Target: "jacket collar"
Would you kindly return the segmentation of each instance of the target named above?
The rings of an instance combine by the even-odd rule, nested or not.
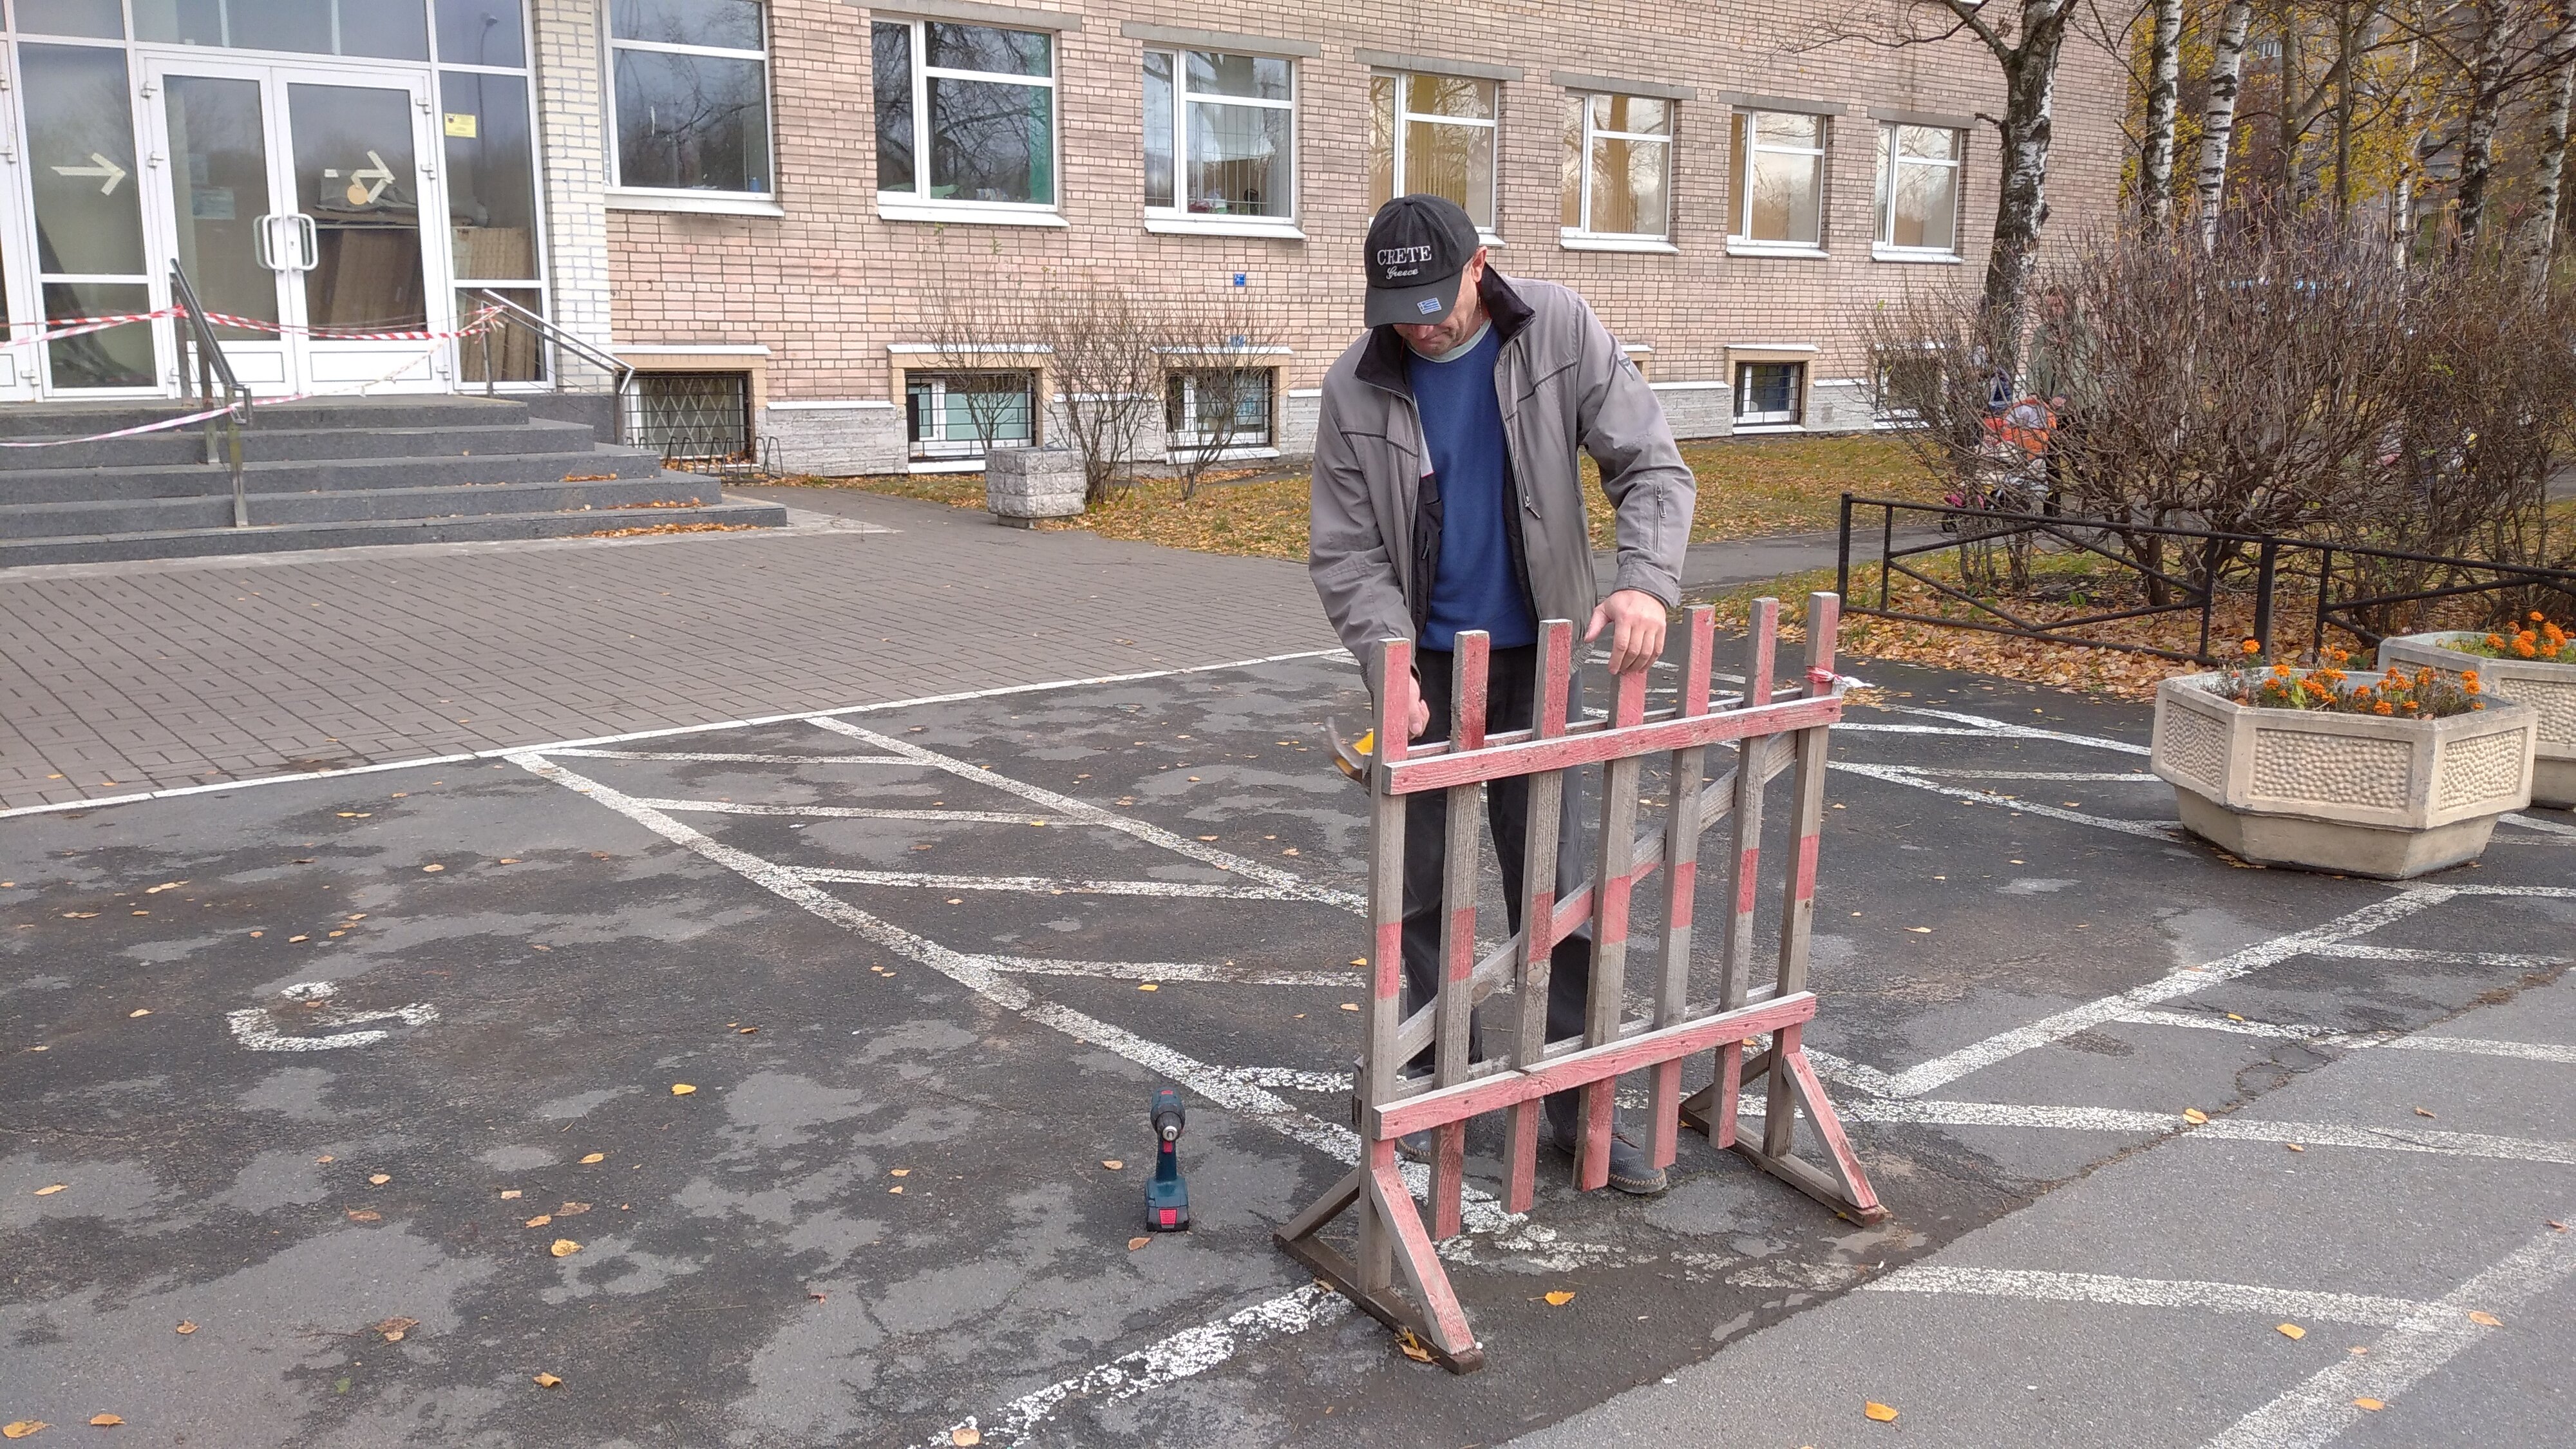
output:
[[[1355,368],[1356,379],[1388,391],[1410,396],[1409,377],[1405,361],[1408,349],[1391,324],[1372,329],[1368,344]],[[1480,280],[1479,296],[1490,317],[1499,343],[1506,344],[1529,323],[1535,312],[1489,262]]]

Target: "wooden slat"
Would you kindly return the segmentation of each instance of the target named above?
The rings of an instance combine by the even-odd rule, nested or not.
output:
[[[1478,1350],[1475,1338],[1439,1260],[1434,1241],[1426,1231],[1394,1161],[1391,1143],[1378,1143],[1372,1157],[1367,1195],[1397,1243],[1396,1260],[1431,1331],[1426,1336],[1440,1353],[1461,1361]]]
[[[1596,883],[1585,1039],[1588,1046],[1602,1046],[1618,1039],[1624,1010],[1624,972],[1635,877],[1633,855],[1641,758],[1631,754],[1605,763],[1594,878]],[[1585,1085],[1580,1102],[1582,1121],[1576,1181],[1586,1191],[1606,1185],[1615,1116],[1613,1102],[1615,1082],[1606,1078]],[[1642,717],[1648,670],[1640,669],[1614,677],[1613,733]]]
[[[1438,986],[1433,1004],[1435,1015],[1433,1081],[1443,1087],[1463,1080],[1468,1064],[1473,1003],[1470,979],[1475,963],[1475,928],[1480,875],[1482,786],[1470,783],[1447,791]],[[1481,630],[1458,634],[1452,656],[1450,737],[1461,749],[1472,751],[1482,747],[1487,729],[1489,636]],[[1431,1197],[1436,1238],[1454,1236],[1459,1221],[1463,1166],[1463,1123],[1444,1128],[1434,1150]]]
[[[1532,739],[1514,743],[1497,742],[1474,754],[1432,753],[1389,770],[1394,793],[1407,794],[1450,788],[1461,783],[1606,762],[1690,746],[1724,743],[1750,735],[1768,735],[1834,720],[1840,711],[1839,700],[1802,697],[1698,717],[1644,721],[1551,739]]]
[[[1702,827],[1698,818],[1706,748],[1696,746],[1674,751],[1669,769],[1667,808],[1661,853],[1666,866],[1665,915],[1653,1019],[1657,1028],[1669,1027],[1683,1020],[1687,1010],[1698,848]],[[1714,631],[1714,608],[1703,604],[1690,610],[1677,708],[1681,718],[1709,713]],[[1668,1167],[1676,1160],[1681,1063],[1677,1060],[1656,1065],[1650,1078],[1647,1149],[1656,1167]]]
[[[1730,1008],[1743,1003],[1749,984],[1764,799],[1763,744],[1747,737],[1739,743],[1728,874],[1730,913],[1721,955],[1721,1005]],[[1751,610],[1752,632],[1747,649],[1745,707],[1736,714],[1752,716],[1768,703],[1775,659],[1778,606],[1775,598],[1756,599]]]
[[[1809,728],[1795,735],[1797,772],[1793,795],[1795,843],[1789,869],[1785,872],[1781,935],[1776,978],[1780,991],[1804,990],[1808,970],[1821,833],[1825,802],[1827,731]],[[1793,1150],[1794,1124],[1789,1091],[1791,1066],[1804,1060],[1790,1032],[1775,1046],[1766,1083],[1764,1149],[1771,1156],[1785,1156]],[[1809,690],[1833,690],[1833,665],[1838,627],[1838,600],[1829,593],[1810,594],[1807,674]],[[1819,1120],[1830,1125],[1834,1115],[1827,1109]]]
[[[1529,777],[1522,873],[1521,931],[1498,957],[1513,961],[1518,1017],[1512,1063],[1524,1067],[1539,1061],[1546,1044],[1546,1019],[1555,935],[1558,841],[1564,797],[1564,771],[1544,771]],[[1552,619],[1542,624],[1537,654],[1532,729],[1533,738],[1560,738],[1566,730],[1572,668],[1572,623]],[[1526,1212],[1534,1199],[1539,1104],[1526,1101],[1512,1106],[1505,1151],[1505,1202],[1508,1212]]]
[[[1688,1022],[1666,1030],[1640,1029],[1604,1046],[1588,1046],[1556,1056],[1529,1070],[1505,1072],[1455,1088],[1430,1092],[1381,1108],[1372,1134],[1382,1139],[1407,1134],[1569,1088],[1600,1082],[1671,1059],[1808,1020],[1815,1014],[1816,998],[1802,994]]]
[[[1372,855],[1368,894],[1372,936],[1372,996],[1368,1015],[1362,1077],[1364,1102],[1374,1104],[1391,1099],[1404,1058],[1395,1048],[1401,1020],[1404,837],[1406,802],[1388,790],[1388,766],[1403,760],[1411,729],[1397,681],[1412,677],[1412,642],[1393,638],[1382,643],[1375,758],[1378,766],[1372,773]],[[1362,1289],[1375,1294],[1389,1287],[1395,1246],[1380,1215],[1363,1204],[1360,1215],[1359,1279]],[[1392,1144],[1367,1144],[1366,1151],[1391,1151]]]

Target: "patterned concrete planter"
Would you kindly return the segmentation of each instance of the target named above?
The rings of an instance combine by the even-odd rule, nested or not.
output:
[[[1028,528],[1041,519],[1077,517],[1085,512],[1085,480],[1080,456],[1066,448],[996,448],[989,454],[985,473],[987,506],[998,523]]]
[[[2455,680],[2464,670],[2477,669],[2484,691],[2491,697],[2530,705],[2539,717],[2532,797],[2534,804],[2576,809],[2576,665],[2490,658],[2447,647],[2453,641],[2477,639],[2477,634],[2443,632],[2403,636],[2383,641],[2378,651],[2379,666],[2430,667]]]
[[[2242,706],[2209,690],[2215,674],[2164,680],[2158,691],[2151,760],[2155,773],[2174,785],[2181,820],[2190,831],[2249,861],[2393,879],[2408,878],[2471,860],[2483,852],[2498,816],[2528,806],[2538,719],[2529,705],[2498,702],[2481,711],[2434,721]]]

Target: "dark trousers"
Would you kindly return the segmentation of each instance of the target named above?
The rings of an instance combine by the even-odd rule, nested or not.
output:
[[[1448,799],[1445,791],[1414,795],[1407,800],[1403,940],[1407,1014],[1432,998],[1439,985]],[[1498,852],[1509,930],[1520,930],[1528,804],[1528,776],[1493,782],[1485,790],[1489,827]],[[1550,1041],[1580,1036],[1585,1028],[1591,935],[1588,924],[1553,947],[1546,1019]],[[1496,734],[1534,724],[1536,648],[1492,650],[1488,675],[1488,728]],[[1581,840],[1581,772],[1569,772],[1560,813],[1556,862],[1556,891],[1560,900],[1584,878],[1590,860]],[[1452,716],[1452,655],[1426,649],[1418,654],[1422,693],[1431,717],[1424,741],[1447,740]],[[1549,1116],[1571,1122],[1572,1092],[1549,1098]],[[1470,1019],[1471,1060],[1484,1057],[1480,1024]],[[1580,718],[1579,671],[1567,703],[1568,719]],[[1428,1050],[1411,1065],[1427,1071],[1431,1059]]]

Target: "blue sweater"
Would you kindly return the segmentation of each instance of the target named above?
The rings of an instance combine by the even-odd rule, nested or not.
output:
[[[1469,348],[1437,361],[1407,351],[1408,371],[1442,505],[1439,546],[1422,646],[1433,651],[1452,651],[1458,632],[1487,630],[1494,649],[1528,646],[1536,641],[1535,620],[1511,554],[1507,511],[1513,504],[1504,431],[1495,382],[1500,336],[1489,324],[1482,338]]]

